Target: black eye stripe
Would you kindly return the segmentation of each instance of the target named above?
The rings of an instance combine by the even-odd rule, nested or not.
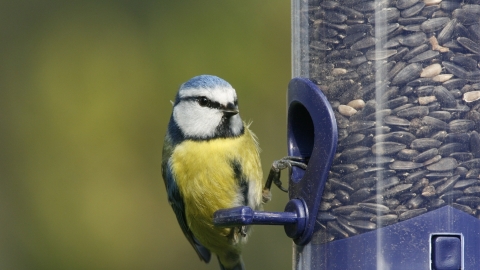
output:
[[[211,101],[210,99],[206,107],[217,109],[219,109],[223,106],[219,104],[221,103]]]
[[[199,96],[193,96],[189,97],[185,97],[181,100],[194,101],[200,104],[200,106],[205,107],[216,109],[221,109],[226,107],[222,105],[218,102],[211,101],[211,100],[203,96],[197,97]]]

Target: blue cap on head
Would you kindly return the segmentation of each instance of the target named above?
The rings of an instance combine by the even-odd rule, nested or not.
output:
[[[180,90],[191,88],[198,89],[202,88],[206,88],[225,87],[232,88],[232,86],[226,81],[216,76],[210,75],[201,75],[199,76],[193,77],[193,78],[181,85]]]

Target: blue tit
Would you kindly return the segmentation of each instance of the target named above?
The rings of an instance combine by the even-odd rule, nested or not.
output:
[[[162,163],[162,173],[168,195],[168,200],[174,211],[182,231],[201,259],[208,263],[212,252],[216,254],[220,263],[221,269],[245,269],[240,253],[250,231],[248,227],[232,228],[220,228],[213,226],[213,213],[220,209],[242,206],[248,206],[255,210],[260,210],[264,199],[262,195],[262,173],[259,155],[259,147],[255,136],[240,117],[236,92],[229,83],[219,77],[208,75],[201,75],[191,79],[180,86],[173,104],[173,109],[164,143]]]

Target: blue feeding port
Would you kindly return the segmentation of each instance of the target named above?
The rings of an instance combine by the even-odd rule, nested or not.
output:
[[[333,111],[324,94],[310,80],[303,78],[295,78],[290,81],[288,89],[288,131],[287,135],[289,156],[301,157],[308,160],[308,166],[307,171],[297,167],[293,167],[289,185],[289,195],[291,199],[299,199],[305,202],[310,215],[306,225],[304,236],[294,240],[296,244],[301,245],[308,243],[315,228],[316,224],[316,215],[320,206],[321,196],[336,149],[338,136],[337,131],[337,127]]]

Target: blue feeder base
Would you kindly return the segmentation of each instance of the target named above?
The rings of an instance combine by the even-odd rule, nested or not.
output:
[[[435,270],[480,269],[480,220],[470,215],[449,206],[446,206],[411,219],[356,236],[323,244],[309,244],[305,246],[295,246],[295,257],[296,269],[355,270],[371,270],[376,269],[381,270],[430,269]]]

